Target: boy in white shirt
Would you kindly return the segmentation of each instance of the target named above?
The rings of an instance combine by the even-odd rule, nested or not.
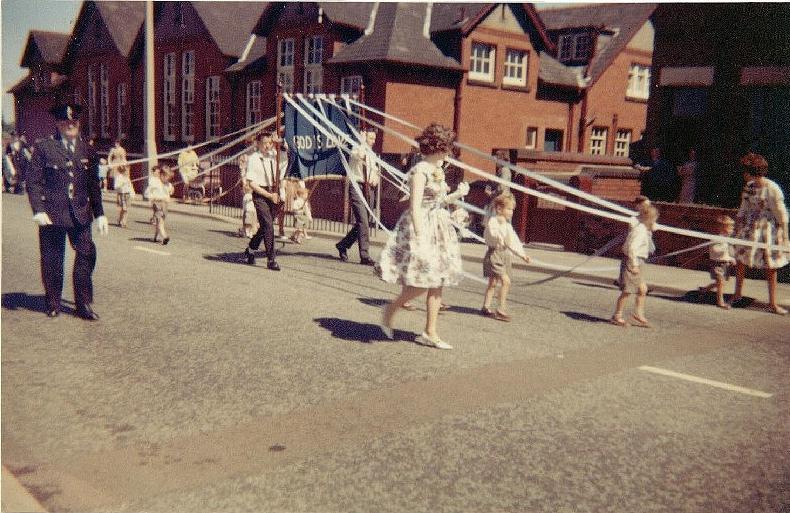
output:
[[[658,217],[658,210],[653,206],[648,204],[639,208],[638,223],[631,226],[625,242],[622,248],[623,256],[621,263],[618,283],[621,293],[617,300],[615,312],[611,319],[612,324],[625,327],[627,323],[623,318],[623,312],[626,300],[631,293],[637,293],[635,301],[635,310],[631,317],[631,322],[638,326],[647,328],[651,326],[644,314],[644,309],[647,292],[647,287],[643,274],[644,264],[649,255],[652,244],[652,232]]]
[[[716,288],[717,298],[717,306],[724,309],[730,309],[730,305],[724,301],[724,284],[730,277],[735,260],[733,254],[733,248],[726,242],[714,242],[709,248],[710,270],[710,275],[713,282],[706,286],[699,289],[702,294]],[[718,229],[719,235],[726,236],[732,236],[735,224],[733,219],[726,215],[720,215],[717,219]]]
[[[510,323],[511,317],[507,312],[507,296],[511,283],[510,275],[511,271],[511,252],[516,254],[528,264],[531,260],[525,253],[522,245],[512,226],[512,220],[515,204],[514,198],[505,192],[496,197],[492,203],[495,214],[487,220],[484,236],[488,249],[483,261],[484,276],[490,279],[484,297],[484,302],[480,314]],[[499,284],[500,288],[498,299],[499,303],[497,310],[490,309],[495,290]]]

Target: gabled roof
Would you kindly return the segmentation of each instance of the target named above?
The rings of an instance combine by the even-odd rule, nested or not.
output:
[[[5,92],[13,94],[20,92],[27,88],[34,88],[34,75],[29,73],[29,74],[21,79]],[[51,82],[46,89],[40,91],[50,93],[52,90],[57,88],[66,82],[69,78],[64,75],[54,72],[50,74]]]
[[[319,7],[322,8],[324,14],[330,21],[356,28],[359,30],[364,30],[367,24],[374,2],[318,2]]]
[[[607,4],[601,3],[592,5],[547,10],[541,11],[540,15],[549,31],[588,27],[594,27],[610,31],[612,35],[605,45],[599,45],[587,69],[587,74],[590,78],[590,85],[596,82],[617,56],[627,45],[652,14],[657,4]]]
[[[584,77],[585,66],[568,66],[561,63],[548,53],[544,51],[539,53],[539,79],[544,82],[554,85],[579,89],[586,88],[587,82]]]
[[[450,30],[459,29],[466,25],[469,21],[477,18],[481,12],[490,8],[494,3],[436,3],[433,5],[430,29],[432,33]]]
[[[66,33],[53,32],[36,30],[31,30],[29,34],[27,43],[20,64],[23,67],[31,67],[31,60],[34,54],[34,49],[38,49],[39,54],[44,62],[48,64],[55,65],[60,64],[69,41],[70,35]]]
[[[257,36],[253,34],[251,37],[254,38],[251,46],[246,55],[242,54],[238,61],[224,70],[227,72],[237,72],[245,69],[260,59],[264,58],[266,54],[266,49],[267,41],[265,37]]]
[[[365,61],[383,61],[404,63],[449,69],[461,69],[459,62],[443,54],[432,41],[422,33],[427,13],[427,3],[398,3],[382,2],[378,4],[372,31],[342,49],[330,59],[328,63],[347,63]]]
[[[247,1],[194,1],[190,3],[203,22],[206,28],[223,54],[229,56],[237,57],[241,56],[249,40],[250,35],[262,14],[268,6],[267,2]]]
[[[136,1],[96,1],[94,3],[106,26],[118,50],[124,57],[128,57],[135,39],[144,21],[145,15],[145,3]]]

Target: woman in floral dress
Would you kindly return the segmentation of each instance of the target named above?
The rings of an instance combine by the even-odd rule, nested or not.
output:
[[[749,178],[743,190],[741,203],[736,220],[735,237],[751,241],[781,246],[787,248],[770,250],[748,246],[736,246],[735,255],[737,261],[735,294],[732,299],[733,304],[741,298],[746,266],[765,270],[769,293],[769,306],[773,312],[782,315],[787,313],[786,309],[778,305],[776,296],[777,278],[777,270],[787,264],[790,250],[790,238],[788,238],[788,213],[784,203],[784,196],[780,187],[774,182],[766,178],[768,167],[766,159],[759,154],[749,153],[740,160]]]
[[[443,160],[450,154],[455,137],[455,132],[435,123],[427,127],[416,139],[423,159],[409,170],[410,206],[402,215],[381,254],[377,269],[385,282],[402,284],[401,294],[385,307],[381,327],[387,338],[393,338],[392,322],[395,315],[405,304],[427,292],[427,314],[424,332],[417,338],[417,342],[427,346],[443,349],[453,349],[450,345],[442,341],[437,332],[437,320],[441,302],[443,286],[457,285],[463,273],[459,242],[446,206],[467,193],[469,189],[468,184],[462,182],[455,193],[449,194],[442,167]]]

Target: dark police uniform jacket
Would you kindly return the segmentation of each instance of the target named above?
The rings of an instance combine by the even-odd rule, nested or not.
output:
[[[55,226],[70,228],[76,224],[83,225],[90,224],[95,217],[104,216],[98,172],[98,158],[94,150],[78,137],[75,142],[75,150],[73,156],[58,135],[37,140],[27,178],[27,190],[31,206],[34,213],[46,212]]]

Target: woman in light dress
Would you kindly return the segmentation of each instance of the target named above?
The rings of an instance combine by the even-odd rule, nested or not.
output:
[[[427,312],[424,332],[415,340],[420,344],[441,349],[452,349],[451,345],[443,341],[438,335],[437,320],[441,304],[443,287],[457,285],[463,273],[459,241],[446,206],[468,193],[468,184],[462,182],[455,193],[449,195],[442,164],[450,153],[456,136],[453,131],[435,123],[427,127],[416,139],[420,147],[421,160],[409,170],[410,208],[402,215],[381,254],[377,269],[384,281],[402,285],[401,294],[384,308],[381,327],[385,335],[392,340],[394,336],[392,325],[395,314],[407,303],[427,292]]]
[[[771,180],[767,179],[768,164],[764,156],[754,153],[749,153],[741,159],[747,181],[742,193],[740,206],[736,219],[735,237],[755,242],[766,243],[783,247],[770,250],[748,246],[736,246],[735,254],[736,262],[736,286],[732,304],[741,299],[746,267],[760,268],[765,270],[769,294],[769,308],[775,313],[783,315],[788,311],[777,303],[776,291],[777,285],[777,270],[787,264],[790,251],[790,239],[788,235],[788,213],[784,203],[784,196],[780,187]]]

